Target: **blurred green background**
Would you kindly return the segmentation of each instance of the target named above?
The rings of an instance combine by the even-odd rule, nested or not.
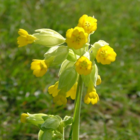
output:
[[[73,114],[73,103],[70,99],[66,107],[56,107],[52,101],[52,97],[47,92],[47,87],[58,80],[58,75],[59,66],[52,68],[41,78],[36,78],[30,69],[30,64],[33,59],[43,59],[43,55],[49,49],[42,46],[33,44],[20,48],[17,47],[18,28],[22,28],[26,30],[30,33],[33,33],[35,29],[46,28],[50,28],[59,32],[64,36],[67,30],[68,29],[76,26],[79,18],[84,14],[95,17],[98,21],[98,27],[95,33],[91,37],[91,44],[101,39],[109,42],[111,47],[113,47],[117,55],[116,61],[110,65],[102,65],[98,64],[100,74],[102,78],[102,84],[97,87],[97,92],[100,96],[100,100],[97,105],[90,105],[82,104],[81,120],[80,139],[83,140],[140,140],[140,74],[140,23],[140,0],[92,0],[77,0],[73,1],[69,0],[64,0],[60,1],[54,0],[0,0],[0,140],[36,140],[37,138],[38,128],[28,124],[20,124],[20,114],[24,112],[36,113],[43,112],[49,114],[57,114],[62,117]],[[66,135],[66,140],[68,136]]]

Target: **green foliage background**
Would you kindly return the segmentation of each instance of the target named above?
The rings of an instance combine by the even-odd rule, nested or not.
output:
[[[113,47],[117,54],[117,58],[115,62],[110,65],[102,65],[98,64],[100,74],[102,78],[102,84],[96,88],[100,98],[98,105],[88,105],[82,104],[80,138],[83,140],[140,140],[140,133],[139,129],[140,123],[140,77],[139,73],[140,69],[140,22],[140,7],[139,9],[140,1],[138,0],[111,0],[113,1],[105,0],[77,0],[73,1],[69,0],[61,0],[63,1],[51,0],[0,0],[0,140],[33,140],[37,139],[38,129],[35,127],[28,124],[21,124],[19,120],[22,112],[38,113],[43,112],[49,114],[57,114],[62,117],[73,114],[73,103],[70,99],[66,107],[56,107],[52,101],[52,97],[47,93],[47,87],[58,80],[58,72],[59,66],[53,69],[51,68],[44,77],[40,78],[35,77],[30,69],[30,64],[33,59],[43,59],[43,55],[49,49],[39,45],[29,45],[20,49],[17,46],[18,29],[22,28],[26,30],[30,33],[33,33],[35,29],[46,28],[50,28],[55,30],[65,36],[66,30],[76,26],[79,18],[84,14],[91,16],[94,15],[98,22],[98,28],[95,33],[91,36],[91,44],[101,39],[109,42],[111,47]],[[66,129],[67,134],[68,129]]]

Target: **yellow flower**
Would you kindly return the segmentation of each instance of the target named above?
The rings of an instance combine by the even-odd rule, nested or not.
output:
[[[116,57],[116,55],[117,55],[111,47],[107,45],[106,45],[102,47],[98,50],[96,57],[98,63],[106,64],[110,64],[111,62],[115,61]]]
[[[34,59],[32,63],[31,64],[31,70],[33,70],[33,74],[37,77],[42,77],[47,71],[48,67],[46,63],[45,64],[45,60],[40,60]]]
[[[88,35],[89,34],[85,33],[84,29],[80,27],[75,27],[74,29],[72,28],[67,30],[66,35],[66,42],[68,46],[68,47],[76,49],[78,49],[82,48],[85,43],[87,43]]]
[[[54,84],[56,85],[51,85],[48,89],[49,94],[52,94],[53,97],[57,96],[59,91],[60,91],[58,88],[58,81]]]
[[[84,28],[85,32],[89,34],[90,34],[97,29],[97,19],[93,18],[95,17],[86,16],[88,15],[83,15],[79,20],[78,26]]]
[[[98,75],[96,83],[96,85],[100,85],[101,83],[101,79],[100,75]]]
[[[30,116],[29,115],[25,113],[22,113],[21,116],[20,120],[23,124],[24,123],[26,122],[26,118]]]
[[[28,45],[26,44],[30,44],[33,43],[36,39],[37,38],[29,34],[28,33],[27,31],[23,29],[19,29],[18,34],[20,35],[17,39],[18,47],[22,47]]]
[[[66,93],[66,97],[72,97],[70,98],[74,100],[76,96],[77,86],[77,81],[70,90]]]
[[[59,95],[55,96],[53,100],[54,102],[55,103],[60,106],[61,105],[65,105],[67,102],[67,100],[65,96],[58,94]]]
[[[92,69],[92,63],[89,59],[84,56],[83,56],[79,58],[75,64],[76,70],[80,75],[86,75],[90,74],[90,73]]]
[[[88,88],[87,92],[84,98],[84,102],[87,104],[91,103],[92,104],[94,105],[95,104],[99,101],[99,97],[97,93],[96,94],[96,90],[93,86],[93,88],[89,89],[91,88]]]

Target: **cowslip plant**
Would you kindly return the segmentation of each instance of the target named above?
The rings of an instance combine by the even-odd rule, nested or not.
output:
[[[33,59],[33,62],[31,64],[31,69],[36,77],[43,77],[49,68],[57,65],[61,65],[58,75],[59,76],[59,80],[48,88],[48,92],[52,97],[55,104],[59,106],[65,106],[67,103],[67,98],[69,97],[73,100],[75,100],[75,104],[74,113],[73,117],[67,116],[63,119],[57,115],[39,114],[41,113],[35,114],[23,113],[21,116],[21,122],[28,122],[34,125],[38,126],[39,130],[38,137],[39,140],[64,140],[64,129],[67,125],[71,125],[71,129],[69,135],[69,140],[79,140],[80,113],[81,108],[82,96],[84,96],[84,103],[93,105],[99,102],[99,96],[96,91],[96,87],[101,83],[101,78],[98,72],[98,68],[95,62],[105,65],[115,61],[116,57],[115,51],[110,47],[108,43],[102,40],[97,41],[93,44],[90,44],[90,36],[94,33],[97,28],[97,20],[96,18],[84,15],[80,18],[76,27],[67,30],[66,34],[66,38],[65,38],[57,32],[53,30],[49,29],[41,29],[35,30],[35,33],[31,35],[23,29],[19,29],[19,35],[20,35],[17,39],[18,47],[22,47],[28,44],[33,43],[43,45],[50,48],[44,55],[44,60],[37,59]],[[83,85],[86,89],[86,93],[82,93]]]

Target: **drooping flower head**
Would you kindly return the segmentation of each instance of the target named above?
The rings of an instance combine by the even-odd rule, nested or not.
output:
[[[76,49],[78,49],[82,48],[85,43],[87,43],[88,35],[89,34],[85,33],[84,29],[80,27],[75,27],[74,29],[72,28],[67,30],[66,35],[66,42],[68,46],[68,47]]]
[[[116,55],[117,55],[111,47],[107,45],[106,45],[102,47],[98,50],[96,57],[98,63],[106,64],[110,64],[111,62],[115,61],[116,57]]]
[[[58,95],[58,93],[60,90],[59,91],[58,86],[59,82],[58,81],[53,85],[51,85],[48,89],[49,94],[50,94],[54,97]]]
[[[85,32],[89,34],[90,34],[96,30],[97,28],[97,19],[93,18],[95,17],[86,16],[88,15],[84,15],[79,19],[78,26],[84,28]]]
[[[29,115],[25,113],[22,113],[21,116],[20,121],[23,123],[27,122],[26,121],[26,119]]]
[[[96,90],[93,86],[93,88],[88,88],[87,92],[84,98],[84,102],[87,104],[91,103],[92,104],[94,105],[95,104],[99,101],[99,97],[97,93],[96,94]]]
[[[48,89],[49,94],[50,94],[54,97],[56,97],[58,94],[60,90],[59,88],[58,90],[58,86],[59,82],[58,81],[53,85],[51,85]],[[76,82],[69,91],[66,92],[66,97],[72,97],[70,98],[74,100],[76,96],[77,84],[77,82]]]
[[[100,85],[102,81],[101,82],[101,78],[100,75],[98,75],[96,83],[96,85]]]
[[[30,44],[33,43],[36,39],[37,38],[29,34],[28,33],[27,31],[23,29],[19,29],[18,34],[20,35],[17,39],[18,47],[22,47],[28,45],[26,44]]]
[[[45,60],[40,60],[34,59],[32,63],[31,64],[31,70],[33,70],[33,74],[37,77],[42,77],[47,71],[48,67],[46,63],[45,64]]]
[[[53,100],[55,104],[60,105],[58,106],[62,105],[66,105],[67,101],[66,97],[64,95],[58,94],[59,95],[55,96]]]
[[[72,88],[66,93],[66,97],[71,97],[71,99],[75,100],[76,96],[77,86],[77,81]]]
[[[92,63],[87,57],[83,56],[79,58],[75,64],[76,70],[80,75],[87,75],[91,73],[92,67]]]

